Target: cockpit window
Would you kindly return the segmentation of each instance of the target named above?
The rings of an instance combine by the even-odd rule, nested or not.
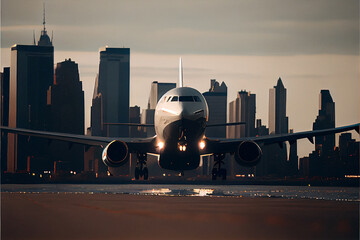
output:
[[[197,102],[201,102],[200,98],[197,96],[193,96],[193,97],[196,103]]]
[[[193,102],[194,100],[192,96],[180,96],[179,99],[180,102]]]
[[[169,97],[166,97],[165,101],[168,102],[170,101],[171,97],[172,96],[167,96]]]
[[[178,96],[173,96],[171,100],[173,102],[178,101]]]

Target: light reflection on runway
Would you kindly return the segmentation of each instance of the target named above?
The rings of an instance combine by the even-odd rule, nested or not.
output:
[[[264,186],[220,185],[172,185],[150,184],[21,184],[5,184],[1,186],[1,192],[48,193],[67,193],[90,194],[98,193],[109,194],[153,195],[172,196],[189,196],[234,197],[252,197],[275,198],[298,199],[314,199],[325,200],[348,201],[359,201],[359,189],[354,187],[319,187],[297,186]]]

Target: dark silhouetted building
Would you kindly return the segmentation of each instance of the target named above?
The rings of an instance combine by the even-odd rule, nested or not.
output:
[[[342,164],[344,167],[344,173],[341,175],[359,175],[359,150],[360,142],[357,142],[353,139],[352,138],[351,133],[342,133],[339,138],[339,148],[340,160]]]
[[[91,130],[93,135],[119,137],[125,137],[129,136],[129,126],[110,125],[112,126],[106,125],[106,123],[129,123],[129,102],[130,80],[130,48],[105,48],[100,50],[100,57],[99,72],[95,84],[92,107],[91,110]]]
[[[287,91],[283,84],[281,78],[279,78],[275,87],[269,90],[269,130],[270,134],[285,134],[289,132],[288,125],[288,118],[286,115],[286,96]],[[286,173],[288,163],[287,160],[287,151],[285,143],[282,143],[282,147],[279,146],[279,144],[275,144],[264,147],[264,155],[267,154],[266,165],[267,175],[275,177],[282,177],[287,175],[287,171]]]
[[[331,128],[335,128],[335,105],[330,94],[329,90],[321,90],[319,98],[319,113],[313,125],[313,130],[318,130]],[[334,150],[335,144],[335,134],[331,134],[331,135],[315,137],[315,150],[320,151],[320,155],[327,155],[331,154]]]
[[[10,73],[10,69],[9,67],[5,67],[2,73],[0,73],[0,80],[1,106],[1,125],[4,126],[8,126],[9,116],[9,89]],[[7,165],[7,139],[8,135],[7,133],[2,131],[1,134],[1,172],[2,172],[6,171]]]
[[[70,59],[56,64],[54,83],[48,90],[48,102],[50,121],[49,130],[55,132],[68,133],[82,135],[84,134],[84,93],[82,89],[82,83],[79,78],[78,64]],[[57,161],[68,162],[69,170],[79,172],[83,170],[84,166],[84,146],[75,143],[70,149],[68,143],[60,142],[51,145],[52,160]]]
[[[227,116],[227,88],[226,84],[222,81],[221,86],[215,79],[211,79],[210,84],[210,88],[208,92],[204,92],[203,95],[207,102],[209,111],[209,115],[208,124],[225,124]],[[205,134],[207,137],[222,138],[226,138],[226,126],[207,128]]]
[[[281,78],[279,78],[277,82],[277,85],[273,88],[269,90],[269,130],[270,134],[277,134],[288,133],[288,117],[286,117],[286,90],[282,82]]]
[[[53,71],[54,59],[54,48],[49,46],[14,45],[11,49],[10,85],[9,106],[9,127],[30,129],[37,130],[49,130],[47,100],[47,90],[53,83],[54,69]],[[8,159],[7,168],[9,172],[14,172],[18,170],[39,171],[52,169],[48,154],[47,144],[47,140],[30,138],[22,136],[17,136],[13,134],[8,134]]]
[[[262,121],[261,119],[257,119],[256,122],[255,135],[258,136],[264,136],[269,135],[269,129],[264,125],[262,125]]]

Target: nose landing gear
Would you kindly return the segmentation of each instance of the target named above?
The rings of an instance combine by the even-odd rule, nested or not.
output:
[[[146,167],[147,155],[146,153],[138,153],[137,156],[137,162],[135,170],[135,179],[138,180],[142,177],[143,177],[143,180],[148,180],[148,168]]]
[[[214,166],[212,172],[212,180],[216,180],[217,178],[218,177],[222,179],[222,180],[226,180],[226,177],[227,173],[225,168],[221,168],[221,164],[224,164],[223,159],[225,158],[225,154],[223,153],[219,153],[221,154],[214,154]]]

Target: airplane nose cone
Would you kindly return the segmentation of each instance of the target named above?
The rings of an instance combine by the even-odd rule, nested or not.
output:
[[[182,108],[180,112],[180,117],[183,118],[187,119],[191,118],[192,113],[187,110],[189,109],[183,108]]]

